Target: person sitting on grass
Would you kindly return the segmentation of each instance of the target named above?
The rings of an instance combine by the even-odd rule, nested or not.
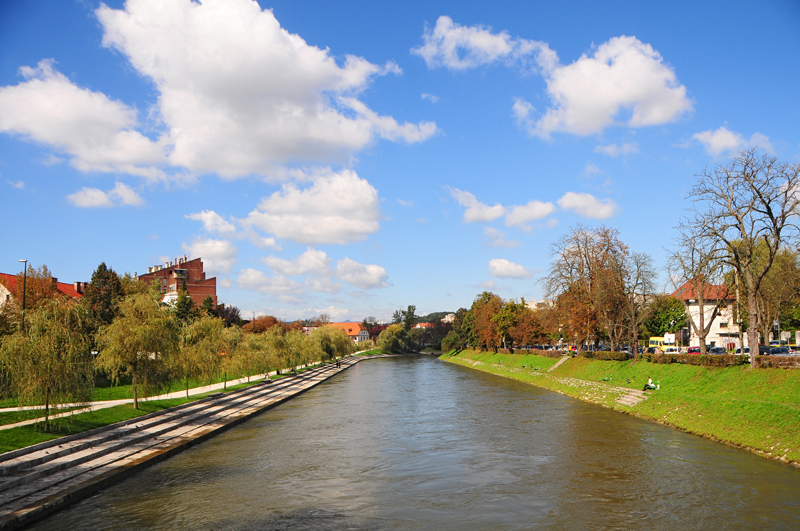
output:
[[[644,386],[643,391],[659,389],[661,385],[657,386],[653,383],[653,382],[652,378],[648,376],[648,380],[646,384]]]

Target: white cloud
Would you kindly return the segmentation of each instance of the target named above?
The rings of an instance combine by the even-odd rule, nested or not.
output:
[[[426,26],[423,36],[423,45],[412,49],[411,53],[422,57],[429,68],[444,67],[453,70],[464,70],[502,61],[508,64],[518,64],[527,65],[531,59],[542,68],[549,68],[557,59],[556,55],[545,43],[510,37],[507,32],[492,33],[491,29],[481,25],[463,26],[456,23],[448,16],[440,16],[433,30]]]
[[[503,291],[508,289],[508,286],[503,285],[496,282],[492,280],[487,280],[476,285],[475,287],[481,290],[486,291]]]
[[[334,294],[338,293],[341,290],[342,284],[338,282],[334,282],[331,277],[325,276],[311,276],[306,279],[305,284],[308,290],[314,292],[322,292]]]
[[[197,238],[190,244],[183,244],[182,247],[190,257],[197,257],[202,258],[205,271],[212,273],[228,273],[237,260],[238,248],[227,240],[219,240],[207,238]]]
[[[330,268],[331,260],[324,251],[308,248],[306,251],[293,260],[288,260],[272,256],[262,259],[275,273],[282,275],[302,275],[310,272],[317,273],[327,273]]]
[[[525,205],[518,205],[512,206],[506,215],[505,220],[506,226],[517,226],[521,228],[527,228],[525,224],[530,221],[541,219],[555,212],[556,208],[554,204],[549,202],[542,202],[537,200],[533,200]]]
[[[554,67],[546,76],[548,93],[554,105],[537,122],[530,133],[547,138],[551,132],[562,131],[580,135],[588,135],[598,133],[615,124],[623,112],[630,112],[630,116],[625,122],[628,127],[638,127],[668,123],[677,120],[692,109],[692,102],[687,96],[685,87],[679,83],[673,70],[663,63],[661,55],[648,44],[643,43],[634,37],[623,36],[613,38],[598,47],[592,56],[583,55],[571,65]]]
[[[502,216],[505,214],[505,208],[499,203],[492,206],[480,203],[472,193],[455,188],[448,188],[451,195],[460,205],[466,207],[464,214],[464,222],[479,222],[490,221]]]
[[[599,200],[589,193],[582,193],[568,192],[557,201],[559,206],[564,209],[573,211],[583,217],[594,219],[607,219],[617,214],[618,207],[614,201],[610,199]]]
[[[367,181],[358,177],[354,171],[344,170],[339,173],[332,173],[314,177],[311,187],[303,189],[294,184],[285,184],[281,190],[262,200],[257,209],[251,212],[242,223],[258,228],[279,238],[286,238],[300,243],[315,244],[323,243],[342,244],[360,240],[379,229],[378,193]]]
[[[339,65],[329,50],[309,45],[299,36],[283,29],[271,10],[263,10],[252,0],[205,1],[179,0],[128,0],[121,11],[102,4],[95,12],[104,30],[103,45],[123,53],[139,73],[153,81],[159,93],[158,111],[171,147],[169,163],[199,173],[214,172],[227,177],[269,173],[278,165],[296,161],[341,162],[378,136],[408,142],[420,142],[436,132],[435,123],[398,124],[393,118],[376,114],[355,98],[377,76],[401,72],[393,61],[381,66],[348,54]]]
[[[413,207],[413,202],[411,201],[406,201],[401,199],[397,199],[398,204],[399,204],[402,206],[409,207]]]
[[[24,189],[25,185],[24,181],[20,180],[15,182],[13,181],[7,181],[9,185],[10,185],[15,188],[20,190]]]
[[[73,194],[67,196],[68,201],[77,207],[86,208],[105,208],[124,205],[131,206],[141,206],[145,203],[142,198],[136,192],[126,185],[116,181],[115,188],[107,192],[94,188],[85,187]]]
[[[718,157],[724,154],[730,155],[738,151],[750,148],[760,148],[769,153],[774,153],[774,149],[767,136],[757,132],[753,134],[749,140],[739,133],[731,131],[724,126],[722,126],[716,130],[709,130],[694,134],[692,138],[700,142],[704,147],[707,153],[714,157]]]
[[[624,143],[620,145],[615,144],[598,145],[594,150],[595,153],[600,153],[612,157],[618,157],[616,156],[638,153],[638,147],[636,143]]]
[[[189,214],[184,216],[186,218],[202,222],[205,230],[208,232],[215,232],[223,234],[228,233],[232,233],[236,230],[235,225],[225,219],[214,211],[212,210],[203,210],[202,212]]]
[[[590,178],[596,175],[603,175],[604,173],[598,166],[592,163],[588,162],[584,168],[583,173],[583,177]]]
[[[361,264],[349,258],[346,258],[337,262],[336,275],[344,281],[359,288],[364,289],[383,287],[387,285],[386,280],[388,276],[385,269],[381,266],[372,264],[368,265]]]
[[[112,100],[103,94],[79,87],[53,68],[53,59],[39,61],[36,68],[22,67],[19,72],[26,80],[14,86],[0,87],[0,132],[17,134],[34,141],[48,144],[71,156],[71,164],[80,171],[126,173],[151,178],[159,178],[164,174],[154,167],[165,162],[163,141],[154,142],[134,129],[138,124],[136,111],[121,102]]]
[[[438,102],[440,98],[438,96],[428,93],[424,93],[420,96],[422,100],[427,100],[434,104]]]
[[[494,248],[503,247],[512,248],[518,246],[519,242],[516,240],[506,240],[503,232],[490,227],[485,227],[483,233],[489,240],[487,245]]]
[[[531,276],[531,272],[526,269],[521,265],[517,264],[506,259],[493,259],[489,261],[489,269],[492,276],[499,278],[526,278]]]
[[[272,295],[285,302],[299,302],[303,292],[302,285],[294,281],[283,276],[268,277],[262,272],[252,268],[247,268],[241,271],[237,279],[239,287],[244,289],[257,291],[264,294]]]

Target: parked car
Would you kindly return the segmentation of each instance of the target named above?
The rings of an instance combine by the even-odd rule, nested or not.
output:
[[[771,347],[770,347],[766,345],[759,345],[759,355],[770,355],[771,353]]]
[[[707,352],[708,354],[713,355],[722,355],[727,354],[726,348],[722,347],[711,347]]]
[[[737,348],[735,352],[736,355],[740,355],[742,354],[742,350],[741,348]],[[749,354],[750,352],[750,351],[749,347],[745,347],[744,352],[744,354]]]
[[[665,354],[681,354],[682,352],[680,347],[672,346],[668,347],[666,347],[665,352]]]
[[[783,346],[781,347],[772,347],[770,350],[770,355],[776,355],[780,356],[787,355],[791,354],[791,353],[788,347]]]
[[[700,354],[701,352],[701,350],[699,346],[696,346],[692,347],[688,347],[687,352],[687,354]]]

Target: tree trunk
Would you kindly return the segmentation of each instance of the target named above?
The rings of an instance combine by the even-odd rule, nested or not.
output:
[[[189,396],[189,378],[187,374],[186,381],[186,387],[185,385],[186,393],[186,397],[188,400]]]
[[[139,409],[138,404],[138,398],[137,379],[135,374],[134,373],[132,380],[132,388],[134,400],[134,407],[137,411]]]
[[[750,321],[748,331],[748,339],[750,351],[750,362],[751,368],[758,368],[756,356],[760,355],[759,340],[759,329],[760,327],[756,293],[749,289],[747,294],[749,315]]]
[[[50,401],[49,396],[49,391],[47,391],[45,397],[45,417],[44,430],[45,432],[49,432],[49,405]]]

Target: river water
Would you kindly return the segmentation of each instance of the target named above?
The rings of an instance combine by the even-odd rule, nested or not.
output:
[[[560,530],[565,529],[800,529],[800,470],[696,437],[544,390],[425,357],[366,360],[308,392],[232,430],[145,471],[43,521],[33,529],[217,529],[221,530],[524,529]]]

